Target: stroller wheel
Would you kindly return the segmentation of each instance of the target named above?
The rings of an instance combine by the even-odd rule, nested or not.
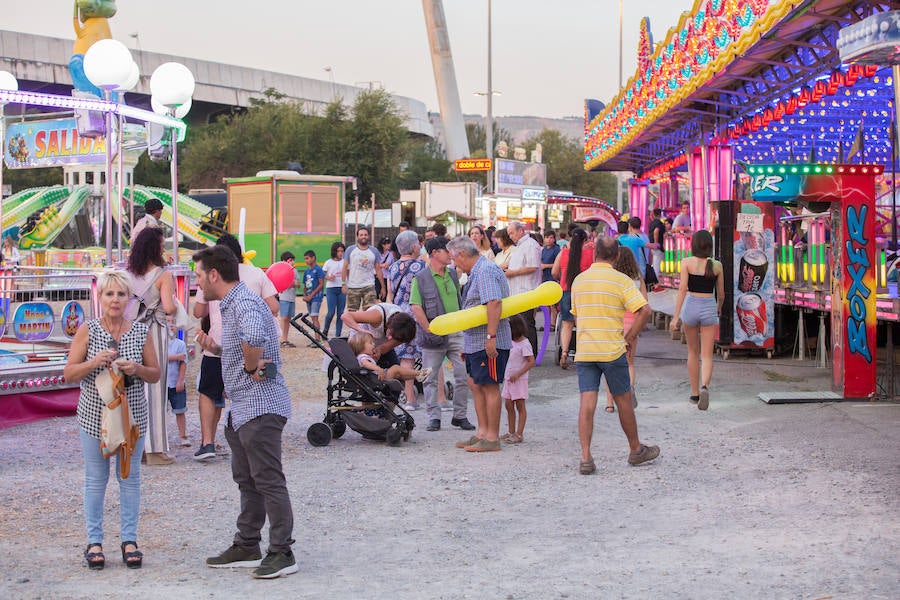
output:
[[[327,424],[319,422],[311,425],[307,431],[307,438],[310,444],[314,446],[327,446],[330,442],[332,438],[332,430]]]
[[[402,433],[400,429],[395,427],[391,427],[386,433],[386,441],[389,446],[399,446],[401,441]]]
[[[331,434],[332,438],[336,439],[341,437],[345,433],[347,425],[345,421],[341,418],[337,418],[332,422],[331,427]]]

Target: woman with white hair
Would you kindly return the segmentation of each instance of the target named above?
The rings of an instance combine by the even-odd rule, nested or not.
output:
[[[412,312],[409,303],[412,282],[417,273],[426,268],[425,262],[418,258],[420,253],[420,245],[418,236],[413,230],[406,230],[399,233],[395,240],[400,256],[398,260],[391,264],[388,270],[388,302],[399,306],[402,311],[412,316]],[[396,347],[396,353],[402,367],[407,368],[414,368],[416,360],[421,360],[421,353],[413,341]],[[406,410],[415,410],[419,408],[414,383],[411,379],[405,382],[405,392],[407,401]]]
[[[119,464],[116,471],[119,484],[120,532],[123,562],[130,568],[141,568],[143,556],[136,543],[140,500],[140,459],[148,426],[148,408],[144,383],[156,383],[160,378],[160,368],[155,348],[146,324],[124,319],[124,311],[131,297],[130,278],[123,272],[107,272],[98,277],[98,291],[102,317],[83,323],[75,335],[63,374],[68,381],[81,382],[77,413],[85,470],[84,493],[84,515],[87,528],[88,544],[83,554],[89,569],[98,570],[106,566],[103,551],[103,507],[106,488],[109,478],[109,460],[103,457],[101,446],[101,421],[103,400],[96,384],[96,378],[115,362],[120,372],[126,375],[125,388],[129,411],[141,434],[133,450],[129,476],[123,480]],[[117,453],[117,462],[121,461],[121,454]]]

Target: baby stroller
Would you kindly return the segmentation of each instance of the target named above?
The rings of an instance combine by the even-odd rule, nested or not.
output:
[[[394,380],[381,381],[374,373],[360,367],[356,358],[346,339],[334,338],[328,340],[328,347],[316,338],[316,334],[324,337],[308,318],[307,314],[299,314],[290,321],[292,325],[327,355],[331,359],[328,369],[327,404],[323,421],[310,426],[307,431],[307,439],[314,446],[327,446],[333,438],[341,438],[348,426],[367,439],[385,441],[392,446],[399,446],[402,438],[406,442],[415,426],[414,418],[400,406],[399,399],[402,388],[401,382]]]

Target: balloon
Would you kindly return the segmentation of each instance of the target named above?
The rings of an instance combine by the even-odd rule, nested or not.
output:
[[[294,267],[285,261],[273,263],[266,271],[266,274],[275,287],[277,292],[281,293],[293,284],[295,274]]]
[[[557,282],[544,282],[535,289],[502,299],[501,319],[541,306],[557,304],[562,296],[562,288]],[[429,330],[436,335],[446,335],[479,326],[487,323],[487,312],[485,306],[483,305],[438,316],[430,323]]]

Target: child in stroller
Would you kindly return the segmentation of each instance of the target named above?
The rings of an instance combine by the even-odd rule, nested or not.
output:
[[[308,315],[298,314],[291,320],[291,324],[329,357],[326,411],[322,421],[311,425],[307,431],[307,438],[313,446],[327,446],[332,439],[340,438],[348,428],[360,433],[366,439],[383,440],[393,447],[408,439],[415,426],[414,418],[399,404],[402,384],[395,379],[381,379],[376,375],[383,370],[377,366],[374,370],[361,366],[354,350],[347,339],[331,338],[324,344],[316,334],[321,334],[310,320]]]
[[[431,372],[430,368],[420,370],[405,368],[399,365],[393,365],[386,369],[380,367],[372,356],[375,350],[375,341],[373,336],[366,332],[356,332],[348,340],[350,346],[357,358],[359,366],[376,374],[380,380],[390,379],[405,380],[414,379],[419,382],[424,382]]]

